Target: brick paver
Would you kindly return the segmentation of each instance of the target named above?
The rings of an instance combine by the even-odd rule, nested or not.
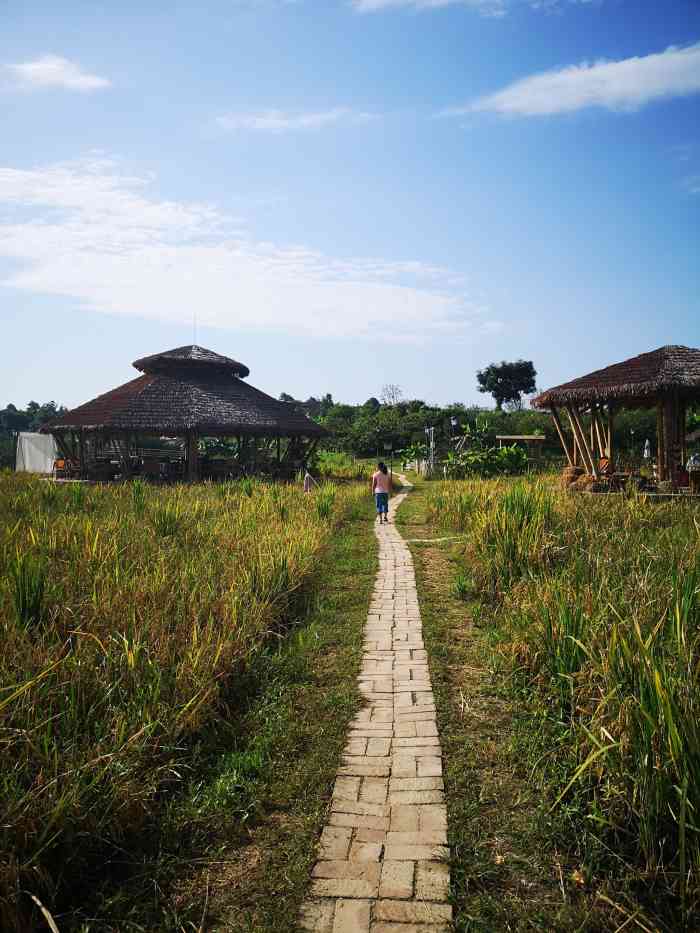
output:
[[[442,774],[442,760],[428,662],[424,646],[411,554],[392,521],[406,493],[402,493],[390,501],[390,524],[376,526],[380,566],[364,632],[364,654],[358,685],[366,704],[353,721],[334,789],[330,815],[321,837],[310,890],[299,921],[302,929],[314,933],[409,933],[413,931],[444,931],[450,927],[447,821]]]

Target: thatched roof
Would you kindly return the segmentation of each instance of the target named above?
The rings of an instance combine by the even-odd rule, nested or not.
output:
[[[145,374],[70,411],[42,428],[47,433],[69,430],[101,430],[112,432],[154,433],[177,436],[192,429],[201,435],[322,436],[327,432],[292,404],[278,401],[243,381],[240,377],[250,372],[245,365],[197,346],[188,346],[137,360],[133,365]]]
[[[683,397],[696,399],[700,398],[700,350],[681,346],[665,346],[658,349],[607,367],[545,391],[531,401],[534,408],[543,408],[570,403],[579,403],[620,401],[626,403],[648,404],[657,396],[670,391],[678,391]]]
[[[244,364],[237,361],[196,345],[188,345],[139,359],[133,362],[133,366],[141,372],[150,373],[171,373],[183,370],[194,371],[199,368],[204,368],[208,371],[216,370],[244,378],[250,374],[249,368]]]

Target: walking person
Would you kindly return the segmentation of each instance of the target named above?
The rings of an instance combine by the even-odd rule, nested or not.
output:
[[[307,466],[305,473],[303,481],[303,487],[304,493],[310,493],[313,486],[318,486],[318,484],[311,474]]]
[[[383,462],[379,462],[377,471],[372,475],[372,493],[375,497],[378,519],[380,523],[388,523],[388,513],[389,495],[391,487],[391,481],[387,467]]]

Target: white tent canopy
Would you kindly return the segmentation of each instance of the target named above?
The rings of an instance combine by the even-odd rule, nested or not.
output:
[[[15,471],[45,474],[51,474],[53,470],[53,464],[58,455],[57,447],[53,436],[36,433],[23,432],[18,435]]]

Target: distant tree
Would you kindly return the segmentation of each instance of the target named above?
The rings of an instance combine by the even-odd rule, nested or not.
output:
[[[19,410],[12,404],[9,404],[4,410],[0,411],[0,430],[8,435],[17,432],[27,430],[30,424],[31,419],[27,413]]]
[[[379,409],[381,405],[380,401],[375,397],[371,397],[363,404],[362,408],[372,413],[376,413]]]
[[[426,404],[424,400],[416,399],[412,399],[404,402],[405,408],[406,413],[417,413],[422,411],[426,408]]]
[[[58,406],[54,400],[40,405],[35,401],[30,401],[25,410],[18,409],[13,404],[9,404],[4,410],[0,411],[0,431],[8,435],[18,431],[35,431],[48,422],[67,411],[64,406]]]
[[[310,396],[306,401],[302,403],[302,408],[309,417],[314,418],[320,417],[321,413],[321,402],[315,396]]]
[[[533,392],[535,388],[536,371],[532,361],[521,360],[511,362],[503,361],[499,364],[491,364],[484,369],[477,372],[478,391],[491,394],[495,401],[497,410],[501,411],[505,402],[520,407],[522,395]]]
[[[334,406],[334,402],[331,393],[326,393],[320,401],[320,415],[325,417],[328,413]]]
[[[381,398],[382,403],[389,406],[397,405],[403,399],[403,393],[399,385],[393,384],[385,384],[382,389]]]
[[[30,403],[27,407],[27,412],[30,413],[30,405],[36,406],[32,412],[31,429],[36,431],[43,425],[53,420],[68,410],[63,406],[57,406],[56,401],[51,401],[38,406],[37,403]]]
[[[279,396],[279,401],[286,402],[290,403],[295,401],[294,397],[286,392],[282,392]]]

